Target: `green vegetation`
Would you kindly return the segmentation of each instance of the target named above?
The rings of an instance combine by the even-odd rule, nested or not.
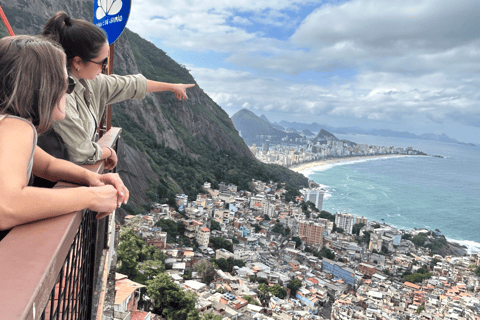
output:
[[[119,273],[125,274],[131,279],[136,282],[146,285],[146,293],[152,300],[154,312],[163,316],[168,319],[200,320],[198,312],[195,308],[195,296],[188,292],[184,291],[171,280],[169,275],[165,271],[165,255],[157,248],[153,246],[148,246],[142,238],[136,235],[132,229],[127,229],[122,231],[118,248],[118,262],[117,269]],[[186,274],[187,278],[191,277],[191,272]],[[201,267],[198,274],[203,275]],[[210,262],[206,261],[209,266]]]
[[[327,211],[323,210],[322,210],[319,215],[319,219],[320,218],[326,219],[330,221],[335,222],[335,216]]]
[[[216,272],[212,264],[208,260],[204,259],[195,264],[194,269],[198,274],[198,277],[200,277],[202,282],[207,284],[208,285],[214,280],[216,273]]]
[[[178,221],[176,222],[172,220],[166,219],[160,219],[156,224],[157,227],[161,227],[161,228],[163,232],[167,232],[167,243],[175,243],[176,241],[176,237],[178,236],[182,238],[183,239],[185,228],[183,221]]]
[[[221,230],[220,223],[214,220],[211,221],[210,229],[211,231],[216,230],[222,231]]]
[[[290,229],[289,227],[285,227],[285,229],[281,223],[276,223],[272,229],[271,232],[275,233],[279,233],[285,236],[288,236],[290,233]]]
[[[295,241],[296,245],[295,247],[298,248],[301,246],[302,242],[300,238],[298,237],[292,237],[292,241]]]
[[[249,304],[257,305],[258,307],[259,303],[251,296],[247,295],[243,295],[242,298],[248,301]]]
[[[306,247],[304,251],[307,252],[311,253],[315,256],[321,259],[325,258],[324,257],[331,260],[335,259],[335,254],[329,249],[325,247],[322,247],[321,251],[320,249],[320,252],[310,247]]]
[[[417,272],[412,274],[408,271],[403,274],[403,279],[404,281],[408,281],[414,283],[420,283],[425,279],[431,278],[432,274],[428,271],[427,265],[423,265],[422,268],[418,269]]]
[[[319,212],[319,210],[320,209],[316,208],[315,204],[309,201],[308,201],[301,203],[302,212],[307,216],[305,217],[310,218],[310,214],[312,211],[315,212]]]
[[[209,261],[214,265],[215,265],[223,271],[226,272],[232,272],[234,266],[242,267],[246,265],[245,264],[243,260],[238,260],[231,257],[227,259],[221,258],[217,259],[213,258]]]
[[[263,229],[259,226],[261,225],[256,224],[252,224],[252,225],[254,228],[254,232],[257,233],[261,231]]]
[[[212,313],[204,313],[206,314],[202,314],[201,319],[204,320],[222,320],[223,318],[224,317],[220,315],[216,315]]]
[[[281,299],[284,299],[287,295],[286,289],[278,284],[275,284],[275,285],[268,287],[268,291],[273,295]]]
[[[233,253],[233,243],[220,237],[210,237],[209,244],[212,247],[216,250],[219,249],[223,248]]]
[[[145,284],[145,281],[154,276],[159,272],[163,272],[165,270],[164,266],[165,256],[162,251],[153,246],[148,246],[143,239],[135,234],[132,229],[126,229],[120,236],[120,242],[118,246],[118,265],[117,269],[119,273],[123,273],[135,281]],[[144,270],[145,274],[139,273],[140,269]]]
[[[302,281],[297,278],[293,278],[287,286],[291,291],[291,296],[295,297],[296,296],[296,292],[302,285]]]
[[[352,234],[354,234],[358,236],[361,229],[361,228],[365,226],[365,224],[363,223],[357,223],[359,224],[354,224],[352,228]]]
[[[416,246],[423,247],[430,249],[432,254],[438,253],[447,243],[446,238],[442,235],[438,235],[434,232],[432,231],[427,232],[429,233],[420,233],[410,239]]]
[[[194,293],[184,291],[170,279],[170,276],[166,273],[160,273],[155,279],[147,281],[147,295],[154,301],[153,309],[154,313],[161,315],[168,320],[176,320],[180,319],[189,320],[200,320],[199,314],[195,307],[195,302],[196,298]]]

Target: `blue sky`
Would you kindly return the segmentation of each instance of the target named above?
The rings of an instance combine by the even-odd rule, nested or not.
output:
[[[464,142],[480,143],[480,7],[477,0],[362,0],[340,1],[290,0],[224,0],[194,1],[134,0],[127,27],[154,43],[180,64],[186,65],[201,88],[208,94],[231,116],[244,107],[259,115],[263,114],[272,121],[284,120],[340,126],[357,126],[365,128],[385,128],[416,133],[442,133]]]

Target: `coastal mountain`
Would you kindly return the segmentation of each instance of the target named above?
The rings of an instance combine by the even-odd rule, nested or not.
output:
[[[266,140],[268,140],[273,143],[281,142],[282,139],[290,140],[299,139],[302,137],[296,132],[286,132],[275,128],[264,116],[263,118],[256,115],[253,112],[246,109],[242,109],[235,113],[231,118],[235,127],[240,133],[245,142],[249,145],[256,143],[261,143]]]
[[[302,134],[303,134],[308,137],[313,136],[315,136],[315,134],[309,130],[308,129],[304,129],[302,132]]]
[[[119,161],[117,170],[131,191],[131,197],[126,209],[130,213],[145,212],[140,206],[146,206],[152,202],[159,202],[166,199],[173,204],[176,193],[184,193],[193,198],[200,192],[205,181],[211,182],[213,187],[217,187],[220,182],[235,183],[242,189],[248,189],[252,178],[267,181],[282,181],[293,187],[307,185],[307,179],[301,175],[279,166],[267,166],[257,161],[245,143],[239,135],[227,113],[208,96],[198,85],[188,90],[188,101],[178,101],[171,92],[147,94],[146,98],[140,101],[130,100],[113,105],[112,125],[122,127],[122,137],[119,143]],[[141,73],[149,79],[166,82],[179,83],[197,83],[187,69],[173,60],[163,51],[130,30],[126,29],[115,43],[114,74],[134,74]],[[66,11],[71,17],[92,21],[93,11],[93,0],[67,0],[59,2],[46,0],[28,1],[23,0],[15,1],[0,0],[1,5],[13,29],[16,34],[38,34],[48,18],[58,11]],[[0,31],[1,36],[8,35],[2,24]]]
[[[458,140],[451,138],[444,134],[437,134],[429,133],[418,135],[408,132],[403,131],[403,132],[386,129],[371,129],[369,130],[357,127],[334,127],[316,123],[302,123],[296,122],[280,121],[279,124],[284,127],[293,128],[300,131],[307,129],[316,132],[320,131],[322,129],[338,134],[357,134],[401,138],[416,139],[436,141],[448,143],[462,144],[466,145],[475,146],[475,144],[459,142]]]
[[[357,144],[356,143],[346,140],[342,140],[338,139],[335,135],[323,129],[321,129],[319,133],[317,135],[313,140],[313,144],[319,143],[320,144],[327,144],[332,141],[337,142],[341,142],[345,143],[350,146],[354,146]]]

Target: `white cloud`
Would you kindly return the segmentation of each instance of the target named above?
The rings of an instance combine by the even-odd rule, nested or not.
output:
[[[201,1],[195,2],[183,0],[173,2],[146,0],[137,0],[134,5],[128,27],[146,38],[161,38],[163,45],[189,51],[211,51],[224,53],[227,63],[249,71],[202,68],[201,64],[189,67],[202,88],[231,115],[243,107],[267,113],[283,114],[286,118],[303,115],[306,122],[328,118],[359,119],[363,121],[421,123],[426,128],[429,124],[456,123],[480,127],[478,107],[480,99],[480,7],[477,0],[357,0],[321,5],[300,22],[294,14],[306,4],[311,5],[322,1],[263,0],[259,1],[245,0]],[[302,82],[301,72],[310,71],[324,72],[334,75],[344,69],[351,69],[355,75],[347,79],[332,76],[329,83]],[[282,29],[289,34],[294,30],[290,39],[286,40],[269,37],[262,31],[262,24]],[[279,74],[290,75],[289,81],[273,76]]]

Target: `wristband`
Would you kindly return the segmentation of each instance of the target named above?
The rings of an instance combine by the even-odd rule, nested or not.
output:
[[[110,150],[110,154],[108,158],[112,156],[113,154],[113,149],[109,147],[106,148]]]

